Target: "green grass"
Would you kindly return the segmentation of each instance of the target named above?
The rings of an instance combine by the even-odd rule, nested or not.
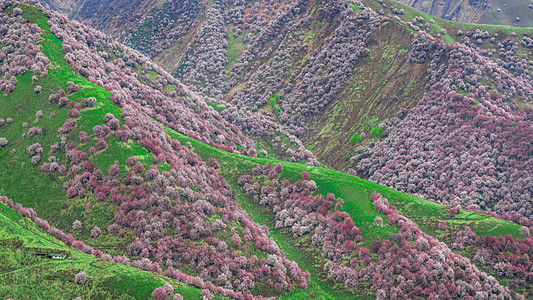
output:
[[[370,134],[371,137],[379,138],[379,137],[383,136],[384,132],[385,131],[381,128],[379,127],[375,127],[371,129]]]
[[[167,85],[163,88],[163,92],[172,92],[176,90],[176,87],[173,85]]]
[[[68,230],[75,219],[81,220],[84,225],[83,230],[74,233],[76,238],[87,241],[90,245],[109,250],[113,254],[121,254],[111,249],[119,249],[132,239],[132,234],[127,234],[125,239],[119,239],[111,235],[104,234],[97,239],[89,239],[90,229],[95,226],[105,228],[113,221],[116,210],[110,203],[98,202],[91,198],[87,200],[71,199],[67,200],[61,183],[66,179],[58,175],[49,176],[43,173],[39,168],[32,165],[26,147],[34,143],[40,143],[44,149],[41,165],[50,155],[50,145],[60,140],[60,135],[57,131],[67,117],[67,108],[49,104],[48,96],[61,88],[66,90],[68,80],[80,86],[79,91],[66,96],[72,101],[79,102],[84,98],[93,97],[97,98],[97,107],[82,110],[74,132],[67,136],[67,141],[77,143],[80,150],[87,152],[88,148],[95,145],[97,139],[92,136],[87,144],[81,145],[77,139],[78,131],[86,131],[91,137],[93,125],[104,124],[103,118],[106,113],[113,113],[122,124],[121,109],[111,101],[109,92],[73,72],[68,64],[64,61],[61,42],[49,30],[46,17],[33,6],[18,4],[23,10],[22,17],[41,26],[43,41],[42,40],[43,52],[52,61],[48,66],[48,75],[33,83],[31,71],[18,77],[18,82],[15,90],[10,94],[0,93],[0,117],[5,119],[9,117],[13,118],[13,123],[0,127],[0,136],[7,138],[10,142],[8,146],[0,149],[0,162],[9,168],[0,168],[0,193],[28,207],[33,207],[41,216],[63,230]],[[128,157],[136,156],[145,162],[151,161],[151,154],[137,143],[122,143],[112,134],[106,138],[108,149],[96,153],[89,158],[97,167],[105,172],[114,161],[119,161],[123,175],[126,169],[125,163]],[[46,135],[39,135],[32,138],[20,136],[29,128],[36,126],[46,130]],[[55,155],[62,164],[67,164],[64,151]],[[33,87],[38,84],[44,88],[39,95],[34,94]],[[88,201],[92,201],[94,207],[87,213],[84,204]],[[44,116],[40,120],[35,117],[37,110],[43,110]],[[23,122],[29,123],[27,129],[22,126]],[[50,113],[55,113],[55,117],[49,118]],[[15,154],[10,152],[15,148]]]
[[[220,112],[224,110],[229,109],[227,107],[221,104],[219,104],[206,100],[204,100],[208,106],[211,106],[215,111]]]
[[[5,270],[0,273],[0,298],[27,299],[72,299],[79,296],[83,299],[149,299],[152,291],[166,282],[172,284],[176,292],[182,294],[185,299],[200,299],[200,290],[180,283],[171,279],[132,267],[116,264],[101,260],[70,247],[46,233],[29,220],[22,217],[4,204],[0,202],[0,241],[10,239],[20,239],[24,241],[23,247],[11,248],[0,247],[0,269]],[[63,250],[71,253],[71,258],[62,260],[55,260],[34,255],[31,251],[25,250],[25,247],[37,247],[54,251]],[[83,270],[87,274],[88,280],[85,285],[74,284],[74,275]]]
[[[246,33],[242,33],[237,37],[235,37],[233,30],[229,29],[227,35],[227,45],[228,43],[226,55],[228,62],[226,68],[227,75],[236,63],[238,59],[241,55],[244,50],[245,46],[244,39]]]
[[[357,143],[362,141],[362,139],[359,133],[359,131],[358,131],[353,135],[352,136],[349,141],[351,145],[353,145],[357,144]]]
[[[352,8],[355,13],[362,12],[362,9],[356,4],[352,2],[351,4]]]
[[[154,71],[151,70],[147,72],[148,76],[149,77],[151,81],[155,81],[157,79],[158,75],[158,73]]]
[[[250,173],[252,168],[259,165],[281,163],[285,169],[280,178],[293,182],[301,178],[301,173],[306,170],[319,187],[318,192],[322,194],[332,193],[346,201],[341,210],[350,214],[356,225],[361,229],[364,240],[363,245],[369,247],[372,241],[378,239],[388,239],[390,233],[398,232],[396,227],[389,226],[386,220],[384,226],[379,226],[374,223],[375,216],[381,215],[372,206],[370,195],[377,192],[385,197],[398,208],[399,212],[414,220],[424,232],[440,238],[448,236],[451,232],[462,229],[466,226],[470,226],[478,235],[483,236],[488,234],[495,236],[510,234],[516,237],[522,237],[517,224],[480,214],[463,211],[452,219],[447,215],[448,207],[384,187],[372,182],[329,169],[261,158],[250,158],[226,152],[204,144],[181,134],[167,127],[166,131],[173,139],[177,139],[182,143],[191,142],[195,151],[205,162],[212,156],[221,164],[219,172],[226,180],[237,194],[237,201],[252,217],[255,221],[270,228],[271,236],[285,252],[288,258],[296,261],[302,269],[311,273],[310,290],[302,293],[311,293],[321,299],[328,299],[333,298],[340,299],[353,297],[352,293],[326,279],[322,267],[325,262],[321,257],[317,248],[312,246],[303,238],[294,241],[288,230],[274,230],[274,216],[270,210],[249,199],[242,191],[236,182],[241,175]],[[436,229],[439,221],[444,221],[448,222],[450,229],[444,233]],[[355,295],[372,298],[372,294],[366,294],[360,290]],[[292,297],[305,297],[304,294],[298,294]]]
[[[269,103],[268,101],[268,105],[272,107],[276,106],[277,100],[276,98],[270,98]]]

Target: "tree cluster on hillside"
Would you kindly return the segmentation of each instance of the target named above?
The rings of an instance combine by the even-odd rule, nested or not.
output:
[[[255,223],[234,201],[235,197],[222,177],[212,168],[207,167],[193,151],[174,140],[170,140],[153,121],[137,112],[130,115],[124,110],[125,125],[134,131],[138,130],[141,136],[132,138],[153,154],[152,161],[156,164],[166,162],[172,169],[161,173],[154,164],[147,169],[134,157],[130,157],[126,164],[127,169],[122,171],[116,163],[108,169],[109,178],[91,162],[88,154],[78,149],[75,143],[66,143],[65,148],[69,169],[64,187],[68,198],[84,198],[94,195],[99,202],[108,201],[119,207],[113,224],[107,230],[112,234],[120,234],[119,228],[131,228],[138,238],[127,246],[128,257],[141,259],[133,264],[141,268],[158,272],[180,280],[201,287],[208,282],[239,293],[249,293],[258,281],[267,281],[279,294],[296,284],[305,284],[309,276],[301,272],[295,263],[287,260],[273,240],[268,237],[268,229]],[[92,132],[100,142],[112,135],[121,136],[120,130],[113,131],[100,129],[103,125],[96,125]],[[194,269],[202,280],[190,279],[176,270],[185,266]],[[259,260],[254,253],[250,256],[236,255],[236,250],[247,253],[266,252],[268,259]],[[231,240],[225,240],[223,231],[229,231],[233,234]],[[110,114],[106,114],[107,124],[116,119]],[[101,233],[94,227],[90,235],[96,237]],[[226,289],[223,294],[234,295]],[[126,176],[119,176],[123,171]]]
[[[320,195],[313,195],[317,188],[316,182],[309,180],[307,172],[302,175],[303,180],[292,184],[286,180],[282,183],[278,182],[278,178],[284,169],[281,165],[271,166],[267,165],[263,167],[257,166],[252,171],[252,175],[244,175],[239,179],[239,183],[247,195],[251,196],[262,205],[269,206],[275,214],[275,229],[289,228],[293,234],[294,239],[311,233],[313,245],[320,248],[324,257],[336,261],[344,257],[350,256],[357,248],[356,244],[362,241],[361,231],[357,228],[348,214],[339,211],[343,200],[329,193],[327,197]],[[264,185],[267,178],[271,184]],[[335,212],[331,212],[335,208]]]
[[[378,194],[372,194],[373,203],[376,210],[387,217],[388,223],[399,228],[398,233],[390,234],[390,240],[373,240],[370,250],[361,245],[363,237],[348,213],[340,211],[345,201],[329,193],[326,197],[316,193],[317,185],[306,172],[302,172],[302,179],[292,184],[288,181],[279,182],[279,176],[284,171],[281,165],[271,166],[267,164],[262,167],[258,166],[253,169],[251,174],[242,175],[238,181],[244,192],[262,205],[271,207],[275,217],[276,229],[288,228],[295,239],[308,235],[311,236],[312,246],[319,248],[321,254],[326,260],[324,266],[328,279],[344,284],[345,289],[352,289],[361,284],[369,284],[378,299],[401,299],[422,297],[430,299],[437,296],[444,299],[487,299],[492,298],[511,299],[523,298],[502,285],[492,277],[480,271],[467,259],[453,252],[443,243],[421,231],[413,221],[399,214],[396,208]]]
[[[130,20],[137,23],[130,31],[126,32],[125,37],[121,39],[128,45],[151,57],[155,57],[165,50],[169,48],[173,43],[187,35],[192,30],[202,21],[200,18],[206,5],[201,1],[191,0],[185,1],[165,1],[161,7],[154,7],[148,14],[139,20]]]
[[[342,89],[345,82],[351,75],[357,62],[368,54],[368,50],[365,46],[365,39],[385,20],[369,10],[354,15],[352,7],[348,1],[329,1],[321,6],[320,11],[314,15],[305,15],[306,1],[298,1],[277,14],[251,41],[231,71],[231,85],[233,86],[242,81],[245,74],[254,74],[245,78],[245,85],[230,100],[240,108],[248,108],[255,111],[266,105],[272,94],[278,91],[285,96],[279,107],[279,120],[293,133],[297,135],[304,134],[308,126],[304,118],[318,113],[337,96]],[[334,24],[334,32],[321,43],[317,47],[309,37],[315,34],[309,27],[314,22],[326,22]],[[294,61],[295,57],[304,57],[309,56],[303,66],[298,66],[298,61]]]
[[[533,265],[530,258],[533,253],[533,237],[529,236],[529,229],[523,226],[520,230],[525,237],[524,239],[515,239],[510,235],[504,235],[497,237],[493,237],[488,235],[484,237],[479,237],[468,227],[464,228],[466,229],[451,233],[454,248],[461,250],[468,247],[473,255],[472,260],[485,269],[493,272],[498,279],[505,279],[510,280],[510,288],[530,290],[533,288]]]
[[[0,72],[3,76],[0,79],[0,91],[4,91],[7,95],[15,89],[17,82],[17,76],[30,71],[36,76],[44,77],[48,72],[45,67],[49,62],[48,58],[41,52],[42,46],[36,43],[42,39],[40,35],[41,30],[36,24],[27,24],[24,19],[20,16],[21,11],[13,11],[14,16],[11,18],[4,13],[0,18],[0,45],[3,45],[0,49]],[[8,6],[4,3],[0,3],[0,11]]]
[[[50,18],[52,31],[62,40],[66,61],[73,64],[73,70],[77,71],[95,83],[106,88],[112,93],[113,101],[121,106],[134,105],[140,108],[144,113],[181,132],[209,144],[231,152],[237,151],[237,145],[244,147],[237,153],[255,156],[254,144],[247,137],[243,136],[239,129],[225,120],[215,111],[206,105],[204,101],[163,70],[150,63],[149,59],[135,51],[120,45],[101,33],[75,22],[67,22],[60,16]],[[131,70],[139,67],[157,73],[159,86],[175,85],[180,94],[167,95],[158,89],[143,83],[137,74]],[[108,61],[108,53],[103,52],[107,47],[123,55],[119,58]],[[219,135],[225,135],[225,143],[220,143]]]
[[[223,92],[227,91],[227,84],[225,81],[226,73],[225,68],[228,62],[226,55],[226,49],[228,45],[226,39],[227,34],[225,24],[225,17],[224,13],[226,9],[225,1],[216,0],[211,8],[207,9],[206,23],[200,30],[195,39],[184,54],[186,60],[182,66],[183,70],[183,74],[182,79],[183,83],[199,94],[221,100]]]
[[[405,114],[384,122],[379,126],[385,130],[387,138],[352,158],[357,163],[357,173],[374,181],[405,192],[418,195],[437,202],[481,210],[493,210],[499,214],[516,213],[532,219],[531,194],[533,189],[530,169],[533,162],[532,132],[533,110],[527,103],[522,110],[518,103],[522,102],[529,103],[533,102],[533,85],[525,76],[513,76],[507,71],[469,47],[457,44],[446,45],[433,40],[434,46],[425,48],[426,54],[414,54],[414,56],[432,60],[428,74],[428,91],[416,107]],[[432,37],[422,37],[431,43]],[[412,51],[419,51],[417,46]],[[441,63],[445,58],[447,63]]]
[[[147,114],[166,125],[178,131],[205,143],[227,151],[250,156],[256,156],[256,151],[254,143],[240,131],[245,128],[243,122],[230,123],[227,119],[228,113],[221,114],[206,104],[205,99],[199,96],[159,67],[151,63],[147,57],[129,48],[123,46],[97,31],[75,22],[66,22],[63,16],[58,16],[51,19],[52,32],[62,40],[66,61],[73,64],[73,69],[83,75],[93,82],[105,88],[111,92],[114,102],[121,106],[128,105],[134,105],[140,108]],[[260,135],[269,135],[274,131],[281,132],[279,126],[260,115],[248,114],[240,114],[236,111],[232,112],[240,115],[241,121],[243,116],[247,117],[246,128],[268,126]],[[312,154],[308,152],[298,139],[290,137],[288,131],[282,130],[293,140],[297,147],[293,156],[298,160],[308,160],[310,164],[317,164],[316,160]],[[156,79],[144,78],[148,77],[146,72],[155,72]],[[175,86],[176,90],[169,92],[163,92],[167,86]],[[140,74],[134,70],[142,69]],[[112,58],[110,52],[117,58]]]
[[[287,159],[292,162],[303,161],[307,161],[306,164],[315,166],[319,166],[319,163],[311,151],[307,149],[299,138],[293,134],[284,126],[274,121],[271,117],[260,111],[255,113],[249,110],[238,110],[235,106],[229,105],[229,109],[222,111],[221,114],[225,119],[241,128],[245,132],[254,136],[271,138],[274,143],[273,145],[278,145],[279,147],[284,153]],[[288,138],[290,144],[280,144],[281,139],[280,135]],[[263,149],[264,155],[268,155],[268,153]]]

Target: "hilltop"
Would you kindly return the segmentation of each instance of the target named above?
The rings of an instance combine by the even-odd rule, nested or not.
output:
[[[92,281],[103,276],[112,284],[98,284],[104,297],[119,297],[127,279],[119,271],[109,275],[106,270],[123,270],[147,282],[134,297],[166,299],[172,292],[197,297],[319,299],[432,297],[437,294],[447,298],[524,298],[532,291],[530,257],[533,239],[529,235],[527,170],[519,163],[530,164],[530,145],[526,144],[531,124],[531,87],[527,62],[512,60],[522,47],[498,53],[491,58],[481,53],[487,45],[447,44],[392,15],[384,16],[360,3],[303,1],[292,4],[271,4],[278,13],[265,14],[261,3],[257,5],[258,21],[247,7],[236,8],[245,12],[244,30],[226,47],[213,42],[225,18],[216,15],[226,8],[215,3],[208,7],[211,27],[200,31],[211,38],[192,43],[175,72],[190,88],[145,57],[96,30],[43,7],[35,2],[0,1],[2,23],[0,57],[2,62],[0,126],[0,185],[2,222],[15,229],[1,233],[2,252],[9,243],[28,245],[39,235],[45,248],[70,252],[75,259],[67,265],[52,260],[42,274],[48,281],[35,277],[26,284],[42,295],[56,295],[55,287],[41,282],[67,282],[69,296],[92,297]],[[501,201],[499,193],[489,200],[500,205],[499,211],[523,214],[487,215],[476,211],[474,204],[485,210],[475,196],[478,179],[470,168],[478,168],[479,158],[504,170],[498,186],[479,186],[483,193],[510,187],[522,196],[515,204]],[[457,160],[441,166],[442,186],[427,187],[427,181],[411,182],[410,172],[431,172],[432,161],[422,155],[441,155],[443,146],[455,139],[459,142],[449,155],[461,157],[465,169],[459,169]],[[22,265],[40,265],[34,257],[15,257],[8,266],[16,277],[0,275],[0,284],[20,286],[20,279],[34,269]],[[466,136],[494,138],[493,156],[478,158],[478,140],[462,139]],[[436,199],[440,204],[410,194],[437,194],[460,183],[457,199]],[[234,66],[202,64],[229,48]],[[337,171],[328,165],[360,174],[396,187],[399,191],[357,177]],[[419,152],[399,152],[400,156],[387,149],[398,142],[403,147],[420,146]],[[484,168],[479,177],[487,182],[496,177],[495,169]],[[85,269],[90,285],[71,278]],[[399,164],[407,166],[398,180],[390,176]],[[472,177],[472,188],[463,196],[465,180],[461,176]],[[331,149],[321,148],[325,139],[340,142]],[[414,168],[420,156],[428,160],[424,168]],[[342,114],[362,113],[347,121]],[[255,21],[268,23],[255,31]],[[431,24],[430,33],[437,30],[441,23]],[[106,266],[96,274],[93,264]],[[435,145],[423,143],[433,135]],[[2,296],[10,297],[9,290],[0,290]],[[392,155],[386,162],[377,159]],[[438,132],[448,132],[444,139]]]

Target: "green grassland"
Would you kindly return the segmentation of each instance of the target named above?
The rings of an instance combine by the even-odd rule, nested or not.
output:
[[[480,236],[490,235],[495,236],[510,234],[514,237],[523,237],[519,230],[520,226],[513,223],[473,212],[463,211],[454,217],[449,217],[447,213],[449,207],[384,187],[372,182],[329,169],[282,161],[277,161],[264,158],[252,158],[229,153],[197,141],[166,127],[166,132],[174,139],[178,140],[182,143],[191,142],[195,151],[206,162],[213,156],[220,164],[219,173],[225,178],[237,195],[237,201],[252,217],[256,222],[269,227],[271,235],[290,260],[295,260],[303,270],[311,273],[310,289],[293,295],[294,299],[312,294],[320,299],[346,299],[353,297],[353,293],[363,298],[370,298],[374,296],[364,286],[358,287],[354,290],[346,291],[343,286],[328,281],[322,267],[326,261],[320,256],[320,250],[312,245],[308,236],[294,240],[288,229],[278,230],[274,229],[274,216],[270,209],[247,197],[237,183],[238,178],[244,174],[249,174],[252,168],[259,165],[281,163],[284,169],[281,178],[294,182],[300,179],[302,172],[307,171],[319,187],[317,192],[323,194],[332,193],[346,201],[341,210],[350,214],[357,227],[361,229],[364,238],[363,245],[369,247],[372,241],[378,239],[388,239],[390,233],[396,232],[396,227],[389,226],[385,219],[384,226],[379,226],[374,223],[375,216],[381,216],[372,206],[370,194],[379,193],[389,200],[391,204],[395,205],[400,213],[414,220],[423,231],[444,241],[450,242],[450,232],[462,229],[468,226]],[[446,221],[450,227],[447,231],[438,230],[437,226],[440,221]]]
[[[149,299],[152,291],[165,283],[169,283],[174,287],[174,291],[183,295],[185,299],[200,299],[200,290],[159,275],[128,266],[107,262],[86,254],[68,246],[43,231],[28,219],[22,217],[3,203],[0,203],[0,242],[5,242],[0,249],[0,298],[27,299],[72,299],[78,296],[84,299]],[[70,252],[70,257],[62,260],[58,260],[37,256],[26,247],[45,249],[51,252],[66,251]],[[75,284],[74,275],[82,271],[86,272],[88,280],[85,284]],[[11,240],[23,240],[23,245],[4,246]]]
[[[124,245],[132,240],[132,234],[128,233],[124,239],[118,239],[110,235],[104,234],[96,239],[88,239],[92,227],[97,226],[105,228],[112,223],[116,209],[110,203],[98,202],[94,199],[80,200],[76,198],[67,200],[62,185],[65,178],[59,175],[46,175],[37,167],[32,166],[26,147],[37,142],[41,144],[44,150],[41,163],[51,156],[50,145],[59,141],[61,136],[57,131],[67,117],[68,107],[59,108],[58,105],[50,105],[47,96],[62,88],[66,90],[68,81],[80,85],[79,91],[66,96],[72,101],[79,102],[84,98],[93,97],[97,98],[97,107],[82,109],[74,132],[67,136],[67,141],[77,143],[80,150],[87,152],[88,148],[96,144],[97,139],[92,136],[86,144],[80,144],[77,138],[79,131],[86,131],[91,137],[93,125],[104,125],[103,117],[108,113],[113,113],[122,124],[121,111],[111,100],[109,92],[73,72],[68,64],[64,61],[61,42],[50,32],[45,16],[35,8],[27,5],[19,5],[23,10],[22,17],[36,23],[42,28],[43,52],[52,62],[47,66],[49,74],[32,84],[31,71],[20,76],[15,90],[11,94],[0,93],[0,101],[2,108],[0,113],[2,118],[13,118],[13,123],[0,127],[0,136],[6,138],[10,141],[8,146],[0,149],[0,160],[7,168],[0,168],[0,194],[5,195],[27,207],[32,207],[44,218],[52,222],[59,228],[67,230],[75,219],[81,220],[84,225],[81,231],[74,232],[75,238],[85,240],[89,244],[109,251],[113,254],[124,254],[120,251],[114,252],[114,249],[124,249]],[[122,143],[113,135],[109,135],[106,139],[108,146],[106,151],[98,151],[89,158],[97,167],[105,172],[115,161],[119,161],[122,170],[126,170],[125,164],[128,157],[135,156],[142,162],[150,162],[151,154],[137,143]],[[20,137],[31,127],[41,127],[46,134],[33,137]],[[54,154],[62,164],[67,164],[65,152]],[[40,85],[44,89],[37,96],[33,90],[35,85]],[[94,204],[90,211],[86,211],[85,205],[88,200]],[[43,110],[43,117],[37,120],[35,113],[39,110]],[[54,117],[50,119],[50,113],[55,113]],[[28,125],[25,129],[22,124],[26,122]]]
[[[241,34],[235,38],[233,30],[230,29],[227,34],[227,43],[228,43],[226,55],[228,60],[228,63],[226,67],[226,72],[229,76],[231,70],[236,63],[238,59],[241,55],[243,51],[245,46],[244,42],[244,38],[245,34],[241,32]]]

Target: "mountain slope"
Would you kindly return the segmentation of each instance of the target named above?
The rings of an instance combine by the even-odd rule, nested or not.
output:
[[[397,112],[402,110],[409,110],[423,94],[426,78],[425,74],[430,62],[414,66],[408,62],[407,58],[412,38],[410,32],[405,28],[393,22],[389,22],[382,25],[371,38],[368,42],[370,53],[369,58],[359,62],[355,65],[354,72],[337,98],[315,117],[313,124],[304,136],[303,140],[308,144],[313,145],[313,152],[330,166],[340,169],[346,169],[346,157],[353,156],[353,147],[364,132],[368,133],[382,121],[396,116]]]
[[[320,295],[343,299],[350,296],[342,292],[345,288],[344,284],[332,286],[331,279],[321,265],[328,261],[319,256],[320,249],[310,243],[309,237],[303,236],[292,242],[294,229],[277,229],[275,214],[267,207],[260,205],[258,198],[251,199],[237,182],[241,176],[251,173],[254,168],[279,163],[284,167],[278,182],[285,180],[294,182],[301,178],[302,172],[308,172],[318,188],[317,193],[325,196],[330,192],[344,200],[341,210],[349,213],[356,225],[361,231],[364,245],[369,248],[374,240],[388,240],[390,234],[398,233],[397,229],[390,225],[380,226],[374,222],[376,216],[382,216],[371,204],[371,194],[378,193],[386,197],[403,215],[416,221],[417,225],[426,233],[437,238],[452,247],[455,241],[454,233],[469,227],[480,237],[487,235],[496,237],[510,234],[516,237],[522,236],[519,225],[466,211],[456,215],[448,214],[449,207],[443,206],[409,195],[397,192],[367,181],[329,169],[310,167],[292,163],[256,158],[246,158],[221,151],[203,144],[167,129],[168,134],[182,142],[191,142],[197,153],[205,160],[213,157],[221,162],[220,172],[237,192],[238,200],[254,219],[271,228],[271,234],[282,249],[304,269],[311,273],[310,292],[317,293],[316,286],[321,287]],[[368,293],[368,287],[360,287],[355,290],[348,289],[360,297],[375,297]],[[462,255],[474,255],[476,249],[471,247],[469,252],[461,252]],[[442,222],[446,223],[450,229],[443,230],[437,225]]]
[[[533,20],[531,16],[533,9],[533,4],[530,0],[522,1],[496,1],[492,0],[486,1],[462,1],[454,0],[442,1],[410,0],[400,0],[398,1],[432,15],[445,19],[459,22],[516,26],[523,27],[533,27]]]
[[[296,299],[307,297],[330,299],[393,297],[429,297],[439,294],[455,298],[481,297],[521,298],[532,290],[528,275],[533,266],[527,258],[531,253],[530,221],[508,215],[497,218],[424,200],[332,169],[272,159],[271,155],[255,157],[250,139],[239,130],[270,131],[280,129],[264,115],[239,110],[229,102],[226,110],[221,101],[198,96],[138,53],[87,27],[38,6],[2,1],[2,62],[3,70],[0,117],[6,120],[0,129],[0,137],[8,137],[0,150],[0,193],[33,209],[44,219],[36,219],[32,212],[1,198],[24,217],[32,219],[43,229],[71,247],[104,259],[160,274],[202,290],[202,296],[211,298],[212,294],[237,299],[270,297]],[[338,3],[339,11],[317,9],[317,13],[342,25],[317,31],[315,36],[336,34],[327,41],[315,40],[318,58],[335,52],[334,38],[356,49],[363,60],[350,57],[356,65],[367,59],[380,65],[389,54],[387,46],[379,47],[385,31],[398,30],[398,37],[387,41],[390,51],[401,53],[416,62],[395,61],[401,66],[415,65],[433,75],[439,57],[436,53],[450,51],[450,57],[456,58],[448,48],[429,45],[430,53],[424,52],[426,42],[441,43],[419,35],[407,53],[408,37],[403,25],[369,12],[340,13],[348,7]],[[521,77],[509,76],[496,84],[514,84],[516,91],[506,91],[487,102],[507,101],[517,93],[527,94]],[[395,73],[390,76],[397,79],[383,89],[386,93],[401,85],[402,76]],[[486,62],[496,76],[506,72]],[[283,94],[273,99],[284,104],[289,97]],[[282,38],[274,37],[269,45],[283,44]],[[278,143],[297,139],[287,133]],[[304,66],[308,75],[314,66]],[[379,76],[379,70],[364,76]],[[372,41],[372,33],[381,38]],[[347,43],[351,33],[354,43]],[[410,105],[407,96],[402,103]],[[472,55],[484,64],[483,58]],[[276,113],[274,106],[266,109]]]
[[[55,226],[90,244],[66,242],[87,253],[94,254],[97,247],[114,255],[113,261],[125,262],[123,254],[140,260],[130,262],[134,266],[144,268],[161,273],[160,265],[166,264],[167,276],[204,288],[204,280],[197,276],[203,269],[202,278],[211,278],[204,263],[197,263],[198,259],[212,258],[209,263],[229,262],[236,258],[247,263],[243,266],[233,265],[226,271],[229,284],[237,279],[231,273],[239,274],[246,269],[272,264],[281,269],[273,280],[279,287],[274,291],[265,291],[258,282],[253,293],[286,293],[295,283],[285,281],[285,273],[290,268],[290,277],[303,276],[301,280],[304,285],[307,278],[294,263],[288,261],[273,241],[267,238],[268,229],[255,224],[233,200],[229,188],[215,170],[203,163],[187,148],[169,140],[151,118],[143,112],[144,108],[129,99],[127,90],[118,90],[112,79],[106,79],[105,90],[74,73],[64,59],[62,49],[70,49],[74,34],[85,35],[87,29],[63,22],[60,16],[50,13],[50,28],[47,23],[47,17],[31,6],[19,4],[6,10],[15,24],[24,24],[26,19],[42,27],[42,51],[50,56],[49,72],[34,80],[34,85],[23,84],[31,81],[31,73],[24,71],[17,78],[18,82],[13,90],[2,95],[6,107],[1,113],[14,118],[1,128],[2,136],[8,136],[8,145],[1,148],[3,164],[16,166],[12,168],[2,168],[2,193],[25,205],[32,206]],[[234,291],[217,286],[217,293],[227,295],[242,295],[254,288],[254,283],[240,276]],[[238,239],[242,238],[247,243],[233,255],[225,255],[233,237]],[[71,67],[98,83],[89,75],[96,73],[85,64]],[[96,53],[86,48],[74,56],[65,55],[67,61]],[[23,95],[28,101],[24,104],[27,110],[21,110],[17,101]],[[26,119],[40,128],[26,130]],[[62,86],[68,90],[56,94],[46,95]],[[181,107],[182,117],[187,117],[187,107]],[[161,241],[155,248],[150,243],[151,239]],[[38,82],[41,86],[41,92],[32,91]],[[191,256],[186,257],[175,254],[189,251]],[[67,35],[62,26],[73,26]],[[146,209],[147,219],[138,220]],[[41,163],[43,154],[48,157],[48,162]],[[254,246],[254,238],[259,238],[261,243]],[[146,259],[157,256],[156,263]],[[183,269],[186,274],[167,266]],[[94,132],[89,137],[83,129],[90,131]],[[75,80],[66,87],[68,78]],[[143,86],[144,92],[148,92],[148,86]],[[173,210],[163,212],[162,207]],[[257,256],[271,260],[258,260]],[[242,276],[253,276],[248,272]],[[51,31],[63,40],[59,40]]]
[[[20,216],[4,203],[0,203],[0,236],[2,259],[0,279],[1,285],[0,292],[1,298],[24,299],[32,299],[39,298],[54,299],[65,298],[72,299],[76,297],[110,299],[108,298],[123,299],[148,298],[154,289],[166,283],[171,283],[175,292],[189,299],[200,299],[200,290],[186,286],[173,280],[131,267],[105,261],[86,254],[78,250],[71,248],[49,235],[30,221]],[[68,253],[69,258],[65,260],[38,256],[34,253]],[[82,271],[86,273],[87,283],[81,284],[75,283],[74,276]],[[136,286],[134,290],[130,289],[131,286]]]
[[[382,36],[397,34],[404,36],[403,46],[399,46],[396,41],[387,42],[391,47],[389,56],[395,57],[391,67],[408,71],[419,76],[400,82],[404,87],[372,87],[373,95],[353,89],[352,85],[367,85],[377,77],[362,71],[362,78],[351,78],[350,74],[363,65],[370,71],[383,69],[386,58],[375,48],[384,60],[376,60],[374,55],[353,57],[344,71],[340,71],[341,66],[332,59],[328,62],[318,55],[330,55],[337,50],[324,42],[337,30],[354,24],[339,13],[350,4],[354,12],[360,11],[360,7],[354,3],[330,3],[326,1],[302,1],[292,4],[270,1],[249,3],[214,1],[210,7],[194,2],[181,6],[171,3],[151,9],[130,34],[135,39],[125,38],[129,44],[149,55],[198,93],[215,98],[223,98],[243,109],[264,110],[294,133],[302,137],[304,144],[313,149],[321,162],[341,170],[348,170],[350,158],[357,147],[349,139],[365,132],[365,136],[381,122],[392,117],[403,109],[411,109],[423,96],[427,67],[407,63],[405,50],[411,51],[408,33],[400,27],[413,33],[426,27],[428,33],[447,42],[465,42],[509,70],[531,70],[531,65],[523,54],[531,53],[528,40],[519,33],[532,34],[531,30],[514,28],[455,23],[437,19],[390,1],[365,1],[361,3],[377,12],[394,15],[407,22],[417,19],[412,25],[388,18],[398,24],[387,24],[368,39],[362,36],[358,46],[368,50],[373,40],[383,41]],[[305,92],[296,86],[317,73],[316,60],[321,60],[330,76],[313,83],[314,89]],[[335,114],[336,106],[351,105],[355,96],[370,103],[355,103],[359,113],[343,109],[351,118],[327,118]],[[184,11],[190,11],[199,18],[191,28],[180,25],[188,16]],[[377,75],[390,84],[397,82],[396,74],[389,72]],[[279,108],[267,104],[276,93],[286,97],[278,101]],[[337,38],[329,44],[339,46],[341,41]],[[109,30],[109,26],[100,23],[99,28]],[[271,143],[280,145],[280,141],[272,140]],[[346,61],[347,57],[339,57],[339,61]],[[353,41],[348,41],[344,47],[348,47]],[[333,7],[330,13],[326,7]],[[506,51],[498,50],[498,45]]]

